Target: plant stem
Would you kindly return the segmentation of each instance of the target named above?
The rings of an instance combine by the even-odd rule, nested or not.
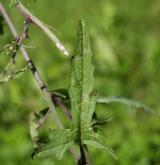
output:
[[[58,116],[56,112],[54,104],[53,105],[51,94],[49,93],[47,88],[41,77],[38,72],[36,68],[36,67],[26,51],[25,48],[21,47],[20,46],[20,50],[24,58],[28,64],[30,69],[31,70],[36,81],[38,85],[41,90],[44,97],[48,105],[50,110],[52,110],[53,117],[57,127],[62,129],[63,127],[63,125],[62,125]],[[2,14],[12,34],[16,39],[18,35],[14,26],[9,16],[3,6],[1,2],[0,3],[0,11]]]
[[[66,115],[70,122],[72,120],[72,116],[71,111],[69,111],[67,107],[66,108],[65,103],[64,105],[62,99],[55,95],[54,94],[53,92],[52,95],[52,99],[56,106],[57,104],[60,108]]]
[[[55,122],[57,127],[61,129],[63,129],[63,126],[56,112],[54,102],[52,100],[52,95],[48,90],[47,86],[45,84],[36,68],[36,67],[31,59],[28,54],[25,48],[24,47],[20,47],[20,50],[24,58],[28,64],[31,71],[35,80],[36,80],[37,84],[39,87],[48,105],[50,111],[52,112],[53,116]],[[3,5],[0,0],[0,11],[6,22],[12,34],[15,38],[18,38],[18,35],[16,30],[11,20],[11,19],[3,6]],[[79,156],[75,150],[74,148],[72,149],[70,149],[71,154],[72,154],[76,162],[78,162],[79,158]]]
[[[34,24],[42,30],[51,40],[61,52],[65,55],[69,55],[63,44],[61,42],[53,32],[40,20],[31,13],[21,2],[18,2],[16,6],[16,7],[26,19],[30,19],[33,24]]]
[[[86,165],[87,164],[86,159],[85,152],[82,144],[81,146],[80,144],[79,149],[80,147],[81,158],[79,164],[80,165]]]

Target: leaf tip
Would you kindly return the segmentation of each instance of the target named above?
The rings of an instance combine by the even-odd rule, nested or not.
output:
[[[87,24],[85,22],[84,19],[81,18],[79,22],[79,25],[84,26]]]

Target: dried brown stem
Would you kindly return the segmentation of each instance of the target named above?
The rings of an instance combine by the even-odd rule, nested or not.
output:
[[[70,111],[68,109],[64,104],[62,99],[59,97],[53,94],[52,95],[52,99],[55,104],[59,106],[61,110],[65,113],[69,120],[70,122],[72,118],[72,115]]]

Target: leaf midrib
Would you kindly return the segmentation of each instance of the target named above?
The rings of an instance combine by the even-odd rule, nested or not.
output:
[[[83,88],[84,82],[84,60],[83,62],[84,56],[83,58],[84,54],[84,32],[83,25],[81,22],[82,26],[81,24],[82,31],[81,29],[82,34],[79,36],[82,36],[82,38],[80,38],[81,42],[80,40],[81,44],[81,51],[83,51],[79,53],[83,53],[79,55],[81,55],[82,64],[81,68],[82,66],[82,81],[81,96],[81,105],[80,109],[79,122],[79,128],[80,142],[79,140],[81,146],[82,140],[82,129],[81,131],[82,126],[82,122],[83,122],[82,118],[81,114],[82,116],[83,104],[83,100],[84,86]]]

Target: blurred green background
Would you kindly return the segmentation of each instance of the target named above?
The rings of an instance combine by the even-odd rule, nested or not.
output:
[[[96,68],[95,73],[96,83],[96,87],[100,95],[115,96],[124,96],[142,102],[160,112],[160,106],[159,102],[160,98],[160,76],[159,72],[160,68],[160,0],[92,0],[49,0],[32,2],[32,0],[26,0],[24,2],[33,13],[46,23],[54,27],[56,33],[66,46],[71,54],[74,50],[78,20],[83,17],[86,21],[89,29],[92,45],[93,55],[93,61]],[[159,118],[155,115],[131,108],[118,104],[107,105],[97,105],[97,112],[100,119],[112,119],[104,128],[106,136],[106,142],[112,146],[119,158],[118,161],[110,157],[105,151],[101,151],[94,148],[89,148],[92,159],[95,164],[123,165],[160,165],[160,133]],[[51,158],[40,160],[31,160],[30,155],[33,148],[29,133],[28,117],[31,111],[35,111],[44,108],[46,104],[30,72],[31,71],[27,71],[22,78],[10,81],[3,86],[0,86],[0,164],[11,165],[36,165],[71,164],[75,164],[73,159],[68,152],[61,161]],[[35,47],[32,49],[27,49],[43,78],[49,87],[49,89],[67,88],[70,80],[70,57],[64,57],[41,31],[32,25],[29,32],[30,39],[24,45]],[[19,33],[22,31],[24,18],[13,8],[9,8],[8,1],[2,0],[2,2],[5,6],[10,14],[16,26]],[[3,35],[0,35],[0,47],[6,44],[13,38],[8,29],[5,25]],[[1,53],[0,58],[0,70],[2,71],[10,58]],[[19,53],[17,61],[18,68],[23,67],[25,62]]]

